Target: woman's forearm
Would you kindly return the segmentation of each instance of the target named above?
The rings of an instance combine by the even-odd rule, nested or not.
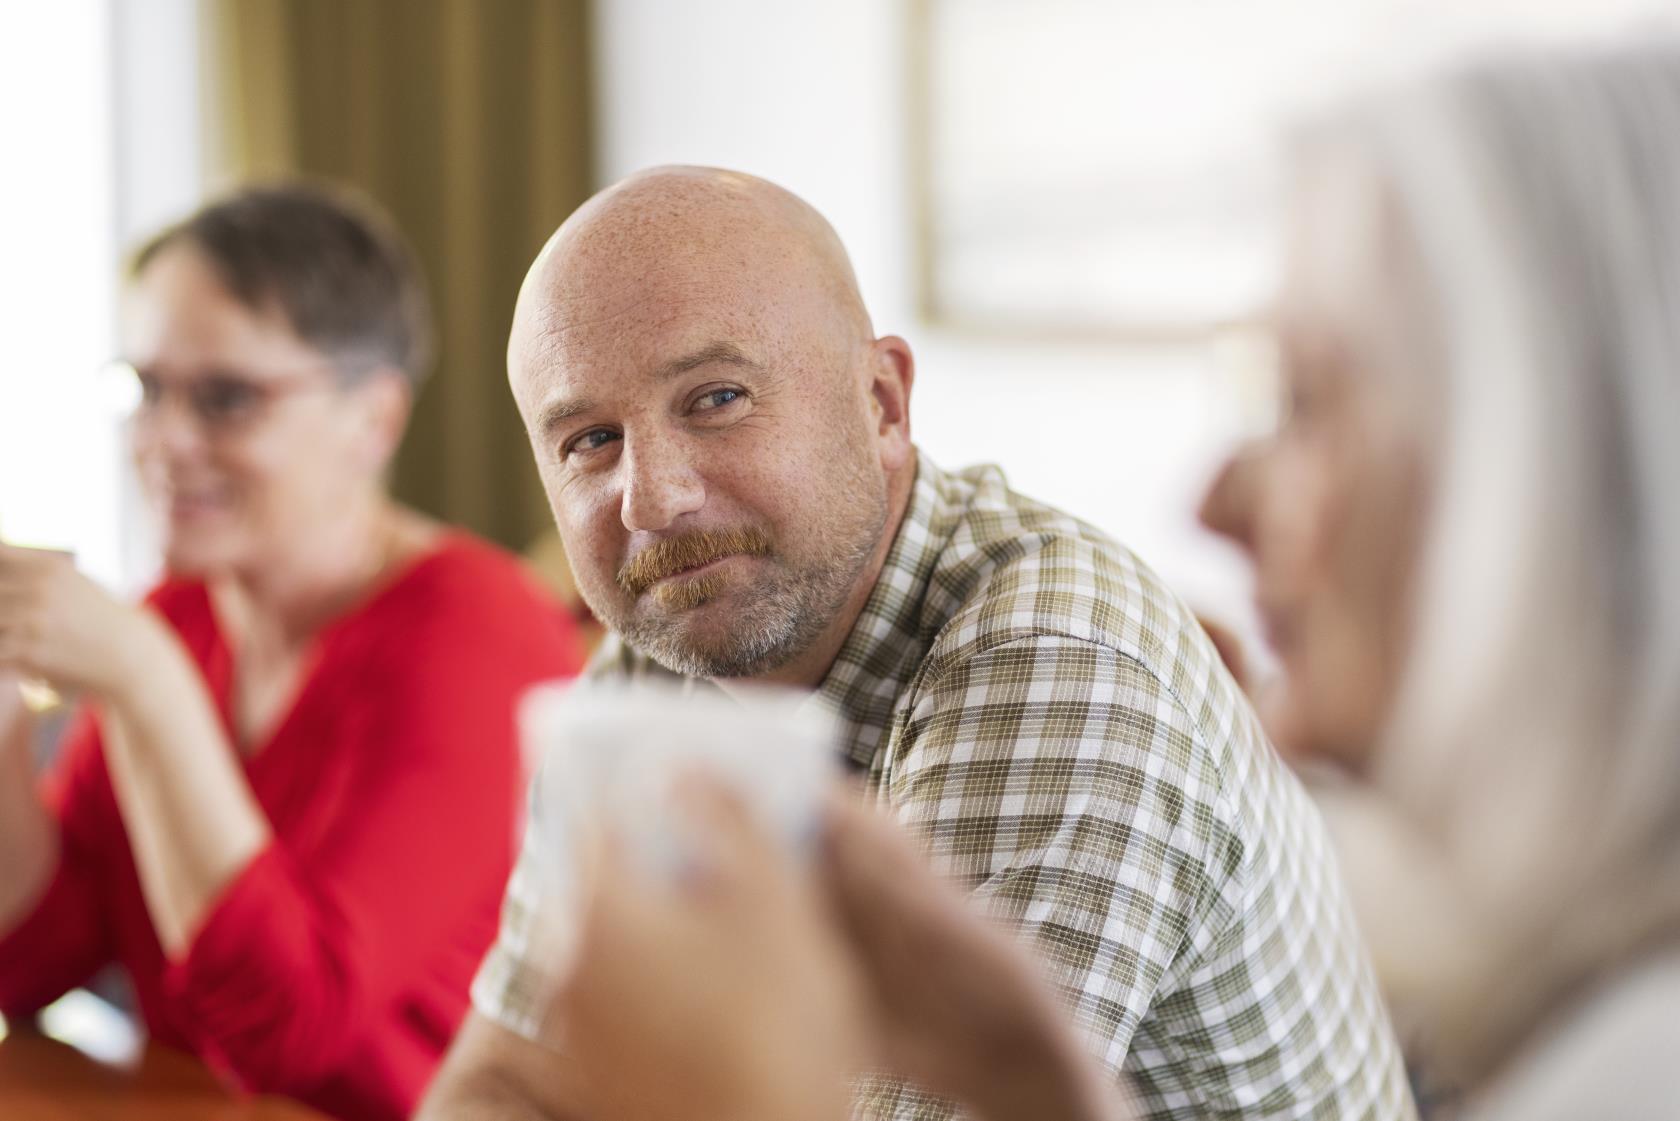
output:
[[[172,633],[160,625],[146,633],[125,686],[106,700],[104,731],[107,762],[136,863],[146,904],[166,956],[183,957],[218,894],[269,844],[271,831],[228,742],[203,679]]]
[[[56,824],[38,797],[32,753],[33,721],[18,692],[16,676],[0,672],[0,867],[7,871],[0,879],[0,937],[11,930],[30,912],[50,878],[57,859],[58,834]]]

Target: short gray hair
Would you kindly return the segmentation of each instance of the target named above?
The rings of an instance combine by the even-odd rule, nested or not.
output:
[[[367,200],[340,186],[302,181],[248,185],[211,202],[186,219],[156,234],[136,251],[130,271],[137,276],[166,249],[184,244],[204,255],[231,295],[254,311],[278,310],[298,337],[335,362],[346,381],[379,368],[397,371],[418,386],[431,363],[433,328],[425,286],[412,252],[392,222]]]

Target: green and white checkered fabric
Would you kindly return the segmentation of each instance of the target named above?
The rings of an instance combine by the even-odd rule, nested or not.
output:
[[[843,723],[846,750],[878,801],[925,840],[936,867],[966,886],[1045,960],[1096,1055],[1114,1072],[1126,1071],[1149,1119],[1229,1118],[1402,1119],[1415,1117],[1395,1043],[1342,889],[1323,826],[1302,788],[1270,749],[1253,713],[1192,616],[1132,554],[1080,521],[1012,493],[995,467],[945,474],[923,456],[909,509],[873,594],[817,695]],[[553,989],[527,945],[535,904],[526,856],[510,885],[501,935],[473,987],[479,1012],[533,1039],[546,1037],[541,1000]],[[863,1079],[856,1104],[858,1118],[928,1121],[955,1116],[955,1109],[894,1079]],[[604,651],[595,672],[648,672],[646,660],[621,648]],[[526,846],[541,844],[535,822]]]

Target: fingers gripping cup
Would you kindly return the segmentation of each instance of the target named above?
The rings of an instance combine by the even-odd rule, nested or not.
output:
[[[526,961],[547,961],[553,990],[541,996],[545,1006],[565,979],[578,946],[589,846],[608,834],[633,866],[652,875],[678,877],[700,857],[670,811],[677,782],[698,769],[731,789],[771,835],[783,840],[796,854],[810,851],[816,834],[824,789],[835,779],[837,733],[833,719],[810,694],[770,688],[753,689],[740,699],[713,687],[642,681],[617,683],[585,681],[573,685],[539,685],[523,699],[518,719],[526,757],[535,767],[524,859],[536,900]]]

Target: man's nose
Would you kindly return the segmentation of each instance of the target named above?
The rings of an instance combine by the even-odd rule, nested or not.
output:
[[[682,515],[698,511],[705,502],[705,487],[695,466],[676,441],[656,440],[642,442],[637,448],[626,448],[624,484],[621,505],[621,521],[629,532],[657,532],[665,530]]]

